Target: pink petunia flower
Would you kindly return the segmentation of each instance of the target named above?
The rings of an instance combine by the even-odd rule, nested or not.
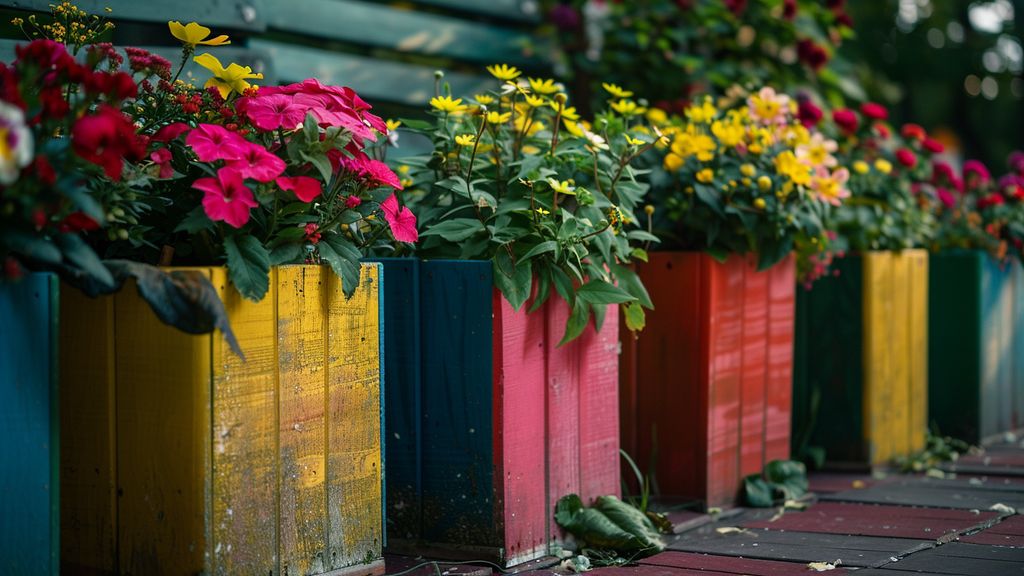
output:
[[[370,158],[364,154],[361,154],[351,158],[340,157],[340,162],[341,166],[357,175],[370,184],[375,184],[381,186],[388,186],[401,191],[403,188],[398,177],[385,163]]]
[[[210,124],[201,124],[188,133],[186,137],[186,144],[191,147],[199,160],[205,162],[210,162],[218,160],[235,160],[240,159],[249,143],[237,133],[226,129],[222,126]]]
[[[281,128],[288,130],[294,130],[305,118],[305,109],[294,101],[294,98],[284,94],[278,94],[262,95],[262,91],[257,96],[248,99],[245,108],[245,114],[255,126],[265,131],[272,131]]]
[[[859,107],[861,111],[866,117],[877,120],[886,120],[888,117],[888,110],[883,106],[873,102],[866,102]]]
[[[291,177],[281,176],[276,179],[276,183],[281,189],[292,191],[299,200],[308,203],[317,197],[322,193],[322,185],[320,181],[312,177],[302,176]]]
[[[938,187],[936,191],[938,198],[942,203],[942,204],[948,208],[952,208],[955,207],[957,202],[955,197],[947,188],[943,187]]]
[[[964,162],[963,169],[964,180],[968,183],[971,188],[982,186],[988,183],[991,177],[990,173],[986,166],[981,162],[977,160],[968,160]]]
[[[284,172],[286,165],[283,160],[260,145],[244,141],[245,146],[241,151],[238,158],[229,162],[228,166],[238,171],[243,178],[250,178],[262,182],[269,182],[273,180]]]
[[[218,170],[216,178],[202,178],[195,181],[192,187],[205,193],[202,202],[205,213],[212,221],[223,221],[235,228],[240,228],[248,222],[251,209],[258,205],[251,190],[244,183],[243,177],[236,170],[228,168],[222,168]]]
[[[400,207],[396,196],[392,193],[380,206],[388,223],[394,237],[397,241],[415,243],[418,239],[418,232],[416,228],[416,217],[409,208]]]
[[[346,197],[345,202],[346,208],[353,209],[361,205],[362,201],[358,196],[354,195],[349,195],[351,196]]]
[[[166,179],[173,176],[174,170],[170,163],[172,158],[172,153],[167,148],[160,148],[151,153],[150,158],[159,168],[159,172],[158,177],[162,179]]]

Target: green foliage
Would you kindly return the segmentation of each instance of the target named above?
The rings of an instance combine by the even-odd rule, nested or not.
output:
[[[926,443],[924,449],[909,456],[900,456],[895,459],[896,465],[903,473],[929,471],[941,462],[954,462],[962,455],[967,453],[971,448],[970,444],[961,440],[936,434],[929,430],[926,437]]]
[[[639,124],[635,103],[600,115],[593,125],[582,120],[553,80],[520,79],[518,70],[498,71],[495,91],[457,99],[447,91],[432,100],[434,122],[403,121],[406,127],[429,138],[434,145],[430,156],[407,157],[392,163],[412,180],[404,200],[417,216],[423,234],[416,253],[424,258],[485,259],[492,260],[494,283],[517,311],[534,299],[528,310],[535,310],[554,292],[569,304],[571,312],[561,344],[578,337],[592,319],[599,329],[607,304],[624,304],[629,311],[627,327],[635,330],[643,326],[643,309],[653,305],[630,264],[643,251],[639,248],[657,240],[638,224],[637,210],[648,188],[633,162],[654,144],[651,138],[633,129]]]
[[[664,550],[665,546],[657,529],[651,521],[643,512],[613,496],[599,496],[592,507],[585,507],[577,494],[571,494],[561,498],[556,505],[555,519],[558,524],[589,547],[624,555],[644,556],[653,554]]]
[[[772,507],[789,500],[795,500],[807,493],[809,486],[806,474],[806,467],[801,462],[775,460],[767,464],[762,474],[754,474],[747,476],[744,480],[744,500],[750,507]]]

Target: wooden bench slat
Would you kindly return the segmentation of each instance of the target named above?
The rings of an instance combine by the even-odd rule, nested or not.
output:
[[[539,3],[535,0],[489,0],[485,2],[478,0],[411,0],[412,4],[456,10],[462,12],[480,15],[504,20],[528,23],[535,23],[539,21]],[[379,3],[386,3],[391,0],[372,0]]]
[[[409,105],[419,108],[424,107],[433,95],[434,68],[400,62],[386,61],[360,56],[302,47],[263,40],[251,40],[251,48],[264,52],[271,58],[279,81],[283,83],[296,82],[312,77],[326,84],[349,86],[370,102],[386,102]],[[489,77],[453,72],[446,74],[445,80],[451,84],[453,92],[458,95],[482,92],[496,87],[496,81]]]
[[[482,63],[510,62],[516,64],[530,63],[532,59],[524,55],[522,44],[528,32],[432,14],[398,9],[388,6],[350,0],[303,0],[299,2],[271,2],[266,5],[266,16],[268,28],[290,33],[421,55],[435,56]]]
[[[103,15],[114,21],[123,20],[160,23],[164,24],[171,19],[183,22],[195,21],[212,28],[218,33],[218,28],[244,31],[261,32],[265,27],[263,3],[259,0],[209,0],[185,4],[176,0],[76,0],[75,4],[83,10],[91,14]],[[49,12],[49,5],[56,3],[60,0],[0,0],[0,7],[38,12]],[[104,11],[107,6],[113,9],[109,14]]]

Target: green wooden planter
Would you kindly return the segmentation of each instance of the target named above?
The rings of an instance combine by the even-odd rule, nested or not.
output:
[[[793,427],[794,453],[799,458],[806,446],[823,448],[829,464],[865,468],[884,464],[894,457],[905,456],[924,447],[927,403],[927,350],[928,254],[921,249],[898,252],[870,252],[836,261],[837,276],[820,279],[810,291],[798,290],[795,342]]]
[[[972,442],[1024,426],[1024,272],[1017,261],[1003,265],[982,251],[953,251],[932,255],[929,278],[931,297],[929,309],[930,339],[929,370],[929,418],[941,433]]]

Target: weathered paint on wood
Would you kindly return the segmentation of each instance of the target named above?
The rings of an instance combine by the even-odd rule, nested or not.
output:
[[[324,268],[313,266],[279,267],[271,272],[271,292],[259,303],[242,300],[228,284],[224,268],[206,269],[224,302],[247,360],[233,355],[220,335],[189,336],[161,324],[130,287],[113,297],[74,303],[80,317],[61,326],[68,340],[95,338],[94,354],[100,346],[96,328],[107,326],[108,349],[94,357],[111,359],[108,368],[90,367],[107,380],[93,382],[89,373],[80,373],[74,385],[100,389],[113,378],[115,403],[100,398],[66,416],[65,423],[92,449],[63,455],[62,468],[92,470],[97,464],[109,467],[117,487],[116,501],[112,501],[108,483],[92,481],[74,486],[75,501],[66,503],[65,508],[114,516],[88,533],[64,524],[65,550],[79,551],[63,559],[69,570],[132,574],[283,574],[327,574],[339,569],[369,573],[381,570],[382,522],[381,515],[379,266],[366,265],[357,294],[346,302],[336,277]],[[112,542],[113,553],[89,551],[79,540]],[[85,349],[73,349],[62,355],[63,366],[80,365]],[[113,425],[102,427],[87,423],[104,409]],[[105,316],[110,323],[84,321]]]
[[[616,376],[618,313],[612,308],[600,334],[591,327],[577,341],[557,349],[567,313],[564,303],[553,299],[532,314],[514,311],[494,287],[490,262],[383,260],[388,278],[399,276],[408,282],[399,285],[389,280],[386,369],[392,386],[406,392],[387,397],[389,418],[386,427],[389,442],[401,442],[401,447],[389,452],[388,513],[389,546],[404,550],[426,546],[435,554],[493,558],[508,565],[544,555],[550,542],[560,536],[551,520],[554,503],[565,493],[576,492],[587,498],[618,492]]]
[[[0,574],[59,574],[59,433],[59,413],[56,364],[58,308],[56,276],[48,274],[31,274],[17,282],[0,284],[0,434],[0,445]]]
[[[808,444],[823,447],[830,462],[872,466],[923,448],[927,419],[927,360],[928,254],[920,249],[901,252],[875,252],[844,258],[835,265],[838,276],[824,278],[798,297],[797,376],[794,389],[797,400],[795,427],[797,437],[809,436]],[[817,413],[813,413],[809,398],[820,393]]]
[[[1020,405],[1024,389],[1024,307],[1021,265],[1016,262],[1001,264],[981,251],[957,251],[932,255],[930,274],[930,356],[929,405],[931,417],[941,432],[973,442],[1021,426],[1023,414]]]
[[[653,469],[655,486],[661,494],[700,500],[711,506],[734,503],[743,475],[760,471],[768,460],[788,458],[790,412],[794,281],[794,263],[790,257],[767,271],[757,273],[753,259],[735,256],[720,264],[704,253],[652,253],[650,262],[637,267],[658,312],[649,316],[647,326],[634,343],[627,337],[622,343],[632,358],[631,371],[623,374],[623,442],[645,473]]]

